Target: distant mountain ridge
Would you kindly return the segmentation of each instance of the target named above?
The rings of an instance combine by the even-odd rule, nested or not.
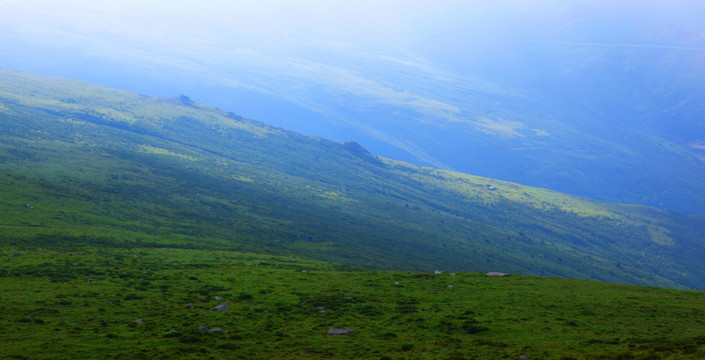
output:
[[[170,100],[142,96],[75,81],[0,70],[0,207],[3,219],[0,229],[1,240],[13,244],[50,247],[53,242],[109,244],[120,246],[184,247],[245,250],[268,253],[293,253],[317,259],[377,269],[496,271],[673,287],[705,288],[705,218],[644,207],[603,203],[512,183],[418,166],[372,155],[356,141],[342,144],[269,126],[193,102],[185,96]]]

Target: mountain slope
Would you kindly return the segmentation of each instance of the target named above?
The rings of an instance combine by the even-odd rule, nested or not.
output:
[[[83,80],[140,93],[163,96],[185,93],[197,100],[305,134],[316,135],[342,142],[355,138],[374,154],[422,165],[456,170],[606,201],[644,205],[705,216],[705,118],[705,27],[697,14],[705,13],[701,2],[684,0],[677,3],[629,1],[616,6],[610,1],[531,2],[506,4],[457,1],[442,5],[391,0],[386,9],[360,2],[346,3],[345,7],[328,4],[311,13],[298,3],[274,6],[258,2],[263,16],[239,16],[253,9],[238,2],[199,6],[178,2],[163,10],[158,2],[139,2],[105,11],[101,7],[69,2],[51,2],[38,7],[15,1],[4,5],[0,17],[0,49],[0,66]],[[370,25],[370,12],[383,21]]]
[[[2,217],[0,234],[7,245],[50,247],[54,244],[108,244],[126,247],[140,246],[233,249],[275,253],[293,253],[313,258],[372,268],[430,270],[437,268],[472,271],[499,271],[673,287],[705,288],[704,219],[644,207],[607,204],[520,185],[377,158],[355,143],[342,144],[285,131],[191,102],[187,97],[160,99],[112,90],[85,83],[1,70],[0,75],[0,187]]]

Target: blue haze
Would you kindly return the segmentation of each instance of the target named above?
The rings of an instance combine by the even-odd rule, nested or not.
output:
[[[356,2],[316,1],[91,1],[3,0],[0,9],[0,67],[84,80],[148,95],[170,97],[185,94],[197,101],[277,126],[339,141],[356,140],[378,155],[532,185],[605,200],[649,205],[691,213],[705,213],[705,86],[705,5],[697,1],[498,1],[360,1]]]

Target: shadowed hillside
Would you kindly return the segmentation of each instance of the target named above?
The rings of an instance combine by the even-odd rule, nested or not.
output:
[[[705,288],[704,236],[705,224],[702,217],[689,216],[638,206],[608,204],[481,177],[421,167],[374,156],[356,142],[342,144],[318,138],[304,136],[191,102],[186,95],[173,99],[160,99],[112,90],[85,83],[5,71],[0,71],[0,186],[2,220],[0,231],[4,244],[22,247],[43,247],[98,244],[114,247],[168,247],[251,251],[275,254],[291,254],[374,269],[491,271],[576,278],[671,287]]]

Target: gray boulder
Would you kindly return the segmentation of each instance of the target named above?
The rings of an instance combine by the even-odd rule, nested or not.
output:
[[[340,328],[330,328],[327,334],[328,335],[341,335],[354,334],[354,331],[350,329]]]
[[[221,303],[223,304],[219,304],[219,305],[212,308],[211,307],[211,311],[225,311],[229,310],[227,303]]]
[[[504,273],[498,272],[489,272],[485,275],[493,277],[502,277],[507,276],[509,275]]]
[[[200,326],[199,329],[200,332],[222,332],[222,329],[218,327],[217,328],[213,328],[211,329],[204,326]]]

